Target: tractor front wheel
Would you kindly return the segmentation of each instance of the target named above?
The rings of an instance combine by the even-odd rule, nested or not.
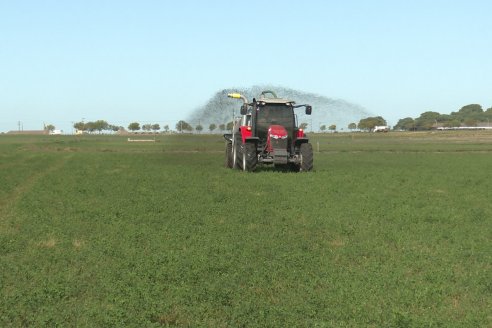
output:
[[[253,143],[246,143],[241,145],[242,155],[242,167],[243,171],[254,171],[256,168],[258,160],[258,157],[256,151],[256,145]]]
[[[307,172],[312,170],[313,168],[313,152],[312,145],[309,143],[302,143],[300,147],[300,171],[303,172]]]

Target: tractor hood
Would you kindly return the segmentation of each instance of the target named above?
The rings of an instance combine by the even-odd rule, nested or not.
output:
[[[288,134],[287,130],[281,125],[271,125],[268,130],[266,149],[266,151],[270,153],[277,151],[286,152],[287,148]]]
[[[287,131],[283,126],[279,125],[271,125],[268,130],[268,136],[269,138],[278,139],[286,139],[288,135]]]

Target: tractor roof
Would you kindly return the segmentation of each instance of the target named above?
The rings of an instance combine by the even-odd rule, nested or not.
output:
[[[295,104],[295,102],[287,99],[278,98],[276,93],[274,91],[268,90],[263,90],[259,97],[259,101],[264,103],[267,104]],[[267,95],[271,95],[273,97],[267,97]]]
[[[266,104],[286,104],[288,103],[295,104],[295,102],[291,100],[279,98],[261,98],[257,101],[259,102],[263,102]]]

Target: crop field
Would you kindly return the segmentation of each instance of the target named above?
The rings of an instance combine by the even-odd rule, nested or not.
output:
[[[0,326],[124,327],[492,327],[492,132],[394,133],[379,134],[359,133],[320,134],[311,136],[315,155],[314,172],[292,173],[265,167],[251,174],[224,168],[224,139],[218,135],[158,135],[153,143],[129,143],[126,136],[0,136]]]

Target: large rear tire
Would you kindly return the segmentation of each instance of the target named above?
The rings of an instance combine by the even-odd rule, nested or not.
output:
[[[226,144],[225,159],[225,167],[228,168],[233,168],[233,155],[232,144],[231,142],[227,142]]]
[[[256,145],[253,143],[246,143],[241,146],[242,160],[242,167],[243,171],[254,171],[256,168],[258,160],[258,157],[256,151]]]
[[[302,172],[307,172],[312,170],[313,168],[313,152],[312,145],[309,143],[302,143],[300,147],[300,165],[299,170]]]

